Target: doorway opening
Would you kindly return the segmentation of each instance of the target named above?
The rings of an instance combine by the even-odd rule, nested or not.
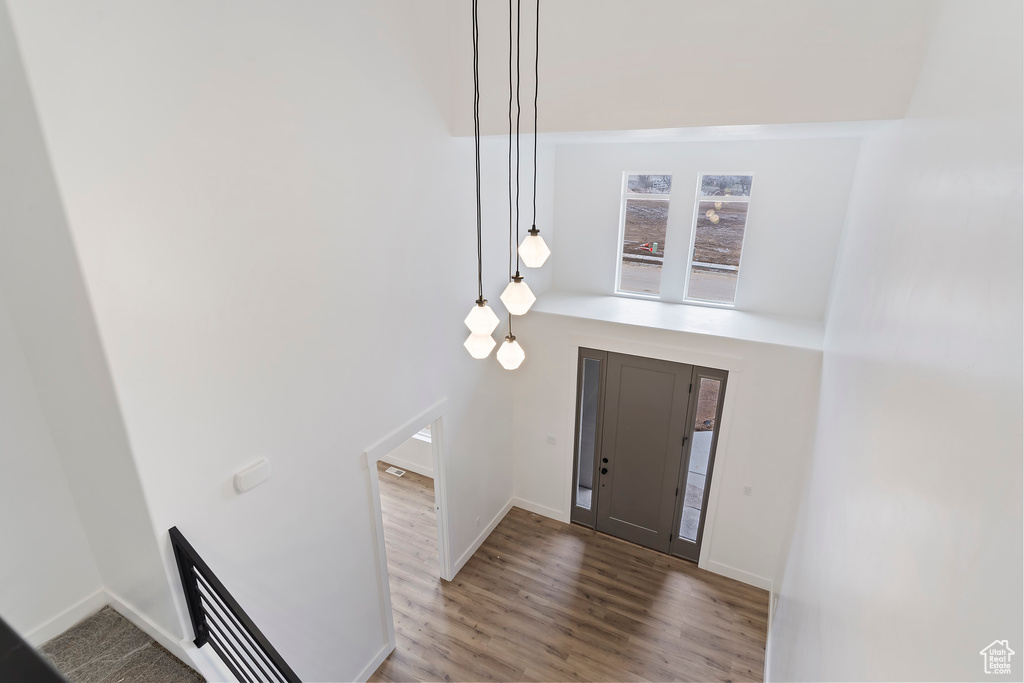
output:
[[[386,456],[376,463],[385,543],[393,625],[396,650],[407,651],[409,647],[406,635],[417,631],[416,615],[419,610],[418,606],[434,598],[440,583],[440,572],[433,478],[409,469],[406,463],[401,467],[391,464],[421,450],[421,441],[412,439],[395,450],[396,457]]]
[[[572,521],[641,545],[695,562],[699,560],[728,373],[724,370],[582,348],[578,357],[577,400],[571,516]]]
[[[440,563],[437,539],[437,524],[431,443],[420,436],[414,436],[376,462],[388,570],[393,603],[400,603],[396,592],[401,593],[406,581],[413,579],[440,579]]]
[[[398,645],[396,624],[400,629],[413,614],[405,608],[428,595],[433,596],[442,581],[453,579],[448,529],[443,419],[448,401],[443,400],[365,450],[364,457],[368,468],[376,534],[378,579],[381,599],[380,607],[388,648],[363,678],[367,678]]]

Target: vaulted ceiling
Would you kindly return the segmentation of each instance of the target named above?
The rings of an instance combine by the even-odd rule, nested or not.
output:
[[[848,121],[901,118],[905,114],[924,56],[935,4],[933,0],[830,2],[795,0],[784,4],[744,0],[723,3],[688,0],[545,0],[541,5],[540,34],[541,132],[624,130],[694,126]],[[508,5],[502,2],[480,3],[482,133],[499,134],[508,129]],[[472,84],[469,0],[449,0],[447,7],[452,70],[449,119],[454,135],[472,135]],[[534,1],[521,2],[523,129],[532,131]]]

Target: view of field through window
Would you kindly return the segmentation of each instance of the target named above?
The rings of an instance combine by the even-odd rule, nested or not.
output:
[[[620,275],[618,286],[619,291],[656,295],[660,295],[661,275],[664,258],[670,194],[672,181],[672,175],[629,175],[626,182],[623,236]]]
[[[702,175],[700,185],[700,198],[697,209],[695,235],[688,285],[687,299],[730,304],[734,302],[752,179],[750,175]]]

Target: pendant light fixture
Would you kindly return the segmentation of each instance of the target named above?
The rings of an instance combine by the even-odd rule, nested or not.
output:
[[[529,268],[540,268],[551,254],[550,250],[540,235],[536,225],[537,187],[537,156],[539,73],[539,32],[540,0],[536,0],[535,67],[534,125],[533,174],[533,219],[531,228],[528,235],[520,245],[518,251],[524,265]]]
[[[518,316],[525,314],[536,301],[536,296],[524,281],[518,270],[500,297],[510,314]]]
[[[502,367],[508,370],[515,370],[521,365],[525,358],[525,352],[519,344],[514,335],[510,333],[497,351],[496,356]]]
[[[515,205],[513,209],[512,180],[512,137],[513,133],[512,120],[513,76],[512,68],[513,49],[513,37],[512,32],[513,10],[512,0],[509,0],[509,156],[509,273],[510,283],[502,294],[501,299],[509,313],[508,319],[509,330],[495,357],[505,370],[516,370],[525,359],[525,353],[512,331],[512,315],[523,315],[536,299],[518,271],[518,255],[515,259],[516,271],[514,277],[512,273],[514,245],[518,245],[518,234],[513,239],[513,222],[516,222],[516,233],[518,233],[518,193],[519,159],[518,130],[518,114],[516,129],[516,188]],[[515,50],[517,58],[517,82],[518,80],[518,13],[517,16],[516,45]]]
[[[474,129],[475,151],[476,196],[477,253],[478,257],[478,299],[464,321],[471,333],[464,346],[473,358],[482,359],[487,357],[496,344],[491,335],[499,323],[499,319],[487,304],[483,296],[482,279],[482,224],[481,191],[479,93],[479,40],[478,17],[478,0],[472,0],[472,30],[474,86]]]
[[[516,112],[515,135],[516,148],[515,165],[515,237],[513,242],[510,222],[510,252],[512,249],[511,244],[518,245],[520,216],[519,211],[520,185],[520,131],[521,105],[519,96],[520,90],[520,52],[521,2],[517,4],[515,46],[516,72],[515,87]],[[536,297],[525,282],[519,271],[519,254],[516,250],[515,259],[515,275],[510,274],[510,281],[500,297],[510,315],[524,315],[536,301]],[[511,63],[512,53],[511,30],[512,9],[510,1],[510,158],[511,156]],[[510,272],[511,270],[512,254],[510,254]]]
[[[474,359],[483,359],[487,357],[496,344],[494,338],[489,334],[485,334],[471,333],[463,345]]]

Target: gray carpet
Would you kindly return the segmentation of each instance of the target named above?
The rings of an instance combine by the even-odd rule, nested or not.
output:
[[[40,647],[40,652],[72,683],[203,683],[204,679],[110,607],[106,607]]]

